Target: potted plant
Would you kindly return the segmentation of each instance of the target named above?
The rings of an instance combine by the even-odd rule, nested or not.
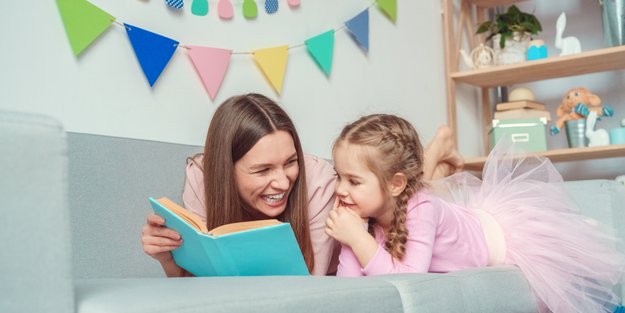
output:
[[[527,49],[527,45],[532,35],[535,35],[542,31],[542,27],[538,19],[532,14],[523,12],[515,5],[511,5],[505,13],[500,13],[495,15],[492,20],[486,21],[479,26],[475,34],[489,33],[485,41],[492,40],[497,44],[492,45],[497,54],[498,64],[506,64],[524,61]]]

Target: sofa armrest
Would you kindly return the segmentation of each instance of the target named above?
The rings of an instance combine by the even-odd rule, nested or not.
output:
[[[67,166],[65,132],[57,121],[45,116],[0,111],[0,197],[3,201],[0,207],[0,250],[2,254],[0,261],[0,312],[73,312],[73,289],[72,285],[69,222],[69,212],[67,204]]]

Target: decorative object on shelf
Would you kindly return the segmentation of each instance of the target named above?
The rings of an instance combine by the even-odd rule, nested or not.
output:
[[[493,120],[491,127],[489,130],[490,146],[491,149],[501,139],[505,137],[515,144],[514,147],[526,151],[531,151],[538,152],[547,150],[545,126],[547,122],[545,118],[526,118],[522,119],[517,119]]]
[[[537,40],[532,40],[528,43],[527,60],[536,60],[540,59],[547,58],[548,54],[546,45],[545,45],[543,40],[535,39]]]
[[[621,127],[614,128],[610,130],[610,143],[613,144],[625,144],[625,119],[624,117],[621,121]]]
[[[192,14],[199,16],[204,16],[208,14],[209,10],[209,5],[208,0],[193,0],[191,7],[191,10]]]
[[[581,119],[569,120],[563,123],[566,130],[567,141],[569,148],[576,148],[587,147],[589,143],[588,139],[585,135],[586,125],[586,119],[580,118]]]
[[[570,36],[562,38],[563,34],[566,24],[566,15],[563,11],[558,18],[556,24],[556,32],[555,47],[561,50],[560,56],[575,54],[581,52],[581,44],[577,37]]]
[[[604,41],[607,46],[617,46],[625,44],[625,0],[599,0],[602,7],[603,33]]]
[[[588,147],[598,146],[602,146],[609,145],[610,141],[608,133],[605,129],[595,129],[595,125],[598,117],[596,111],[590,111],[586,120],[586,126],[585,135],[588,139]]]
[[[288,2],[289,6],[294,7],[296,7],[300,5],[300,0],[288,0]]]
[[[184,5],[184,4],[183,0],[165,0],[165,3],[170,7],[176,9],[181,9]]]
[[[220,18],[225,19],[231,19],[233,16],[233,8],[232,3],[228,0],[219,0],[218,5],[218,14]]]
[[[534,94],[530,89],[523,87],[518,87],[511,91],[508,97],[508,102],[496,104],[496,110],[493,117],[497,120],[520,119],[537,118],[541,118],[549,122],[551,121],[551,116],[550,112],[546,110],[546,106],[542,103],[536,102]]]
[[[466,51],[462,49],[459,50],[462,56],[464,61],[467,66],[474,69],[487,68],[493,66],[495,57],[495,52],[492,48],[488,47],[481,43],[479,46],[472,50],[470,56]]]
[[[522,87],[519,87],[515,88],[511,91],[510,92],[508,96],[508,101],[510,102],[527,100],[528,101],[535,101],[535,96],[532,90],[528,88]]]
[[[555,135],[559,133],[565,122],[573,120],[583,119],[589,115],[590,111],[595,111],[598,117],[613,115],[613,109],[607,105],[602,105],[600,97],[592,93],[587,88],[579,87],[571,89],[566,93],[557,109],[556,113],[559,118],[551,128],[551,134]]]
[[[256,0],[244,0],[243,5],[243,14],[245,18],[250,19],[256,18],[258,13],[257,5],[255,1]]]
[[[542,31],[542,27],[539,21],[534,15],[520,11],[515,5],[511,5],[505,13],[496,14],[493,19],[480,24],[475,34],[489,33],[485,41],[493,40],[493,48],[496,53],[496,64],[508,64],[522,62],[526,60],[527,45],[531,39],[531,35],[535,35]]]

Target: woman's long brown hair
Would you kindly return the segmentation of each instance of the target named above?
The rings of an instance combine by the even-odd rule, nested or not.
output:
[[[253,219],[246,210],[237,190],[234,172],[234,165],[240,159],[263,137],[278,131],[284,131],[290,134],[293,140],[298,158],[299,174],[289,194],[286,209],[277,219],[291,224],[308,268],[312,272],[314,265],[314,257],[310,235],[308,212],[308,197],[303,150],[295,126],[287,114],[280,106],[270,99],[262,95],[253,93],[231,97],[221,104],[214,114],[207,133],[204,151],[203,166],[207,224],[208,230],[229,223]]]

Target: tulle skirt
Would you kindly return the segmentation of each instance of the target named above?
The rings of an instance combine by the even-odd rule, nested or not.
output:
[[[617,243],[615,237],[602,231],[597,222],[582,216],[575,204],[564,189],[562,177],[547,158],[532,155],[512,156],[512,145],[501,141],[489,155],[482,174],[482,180],[466,172],[459,173],[432,183],[432,191],[447,200],[470,208],[481,209],[491,214],[502,229],[506,246],[505,263],[518,266],[529,282],[536,296],[540,312],[577,312],[581,313],[604,312],[613,312],[620,302],[612,289],[621,281],[625,266],[624,256],[615,248]]]

